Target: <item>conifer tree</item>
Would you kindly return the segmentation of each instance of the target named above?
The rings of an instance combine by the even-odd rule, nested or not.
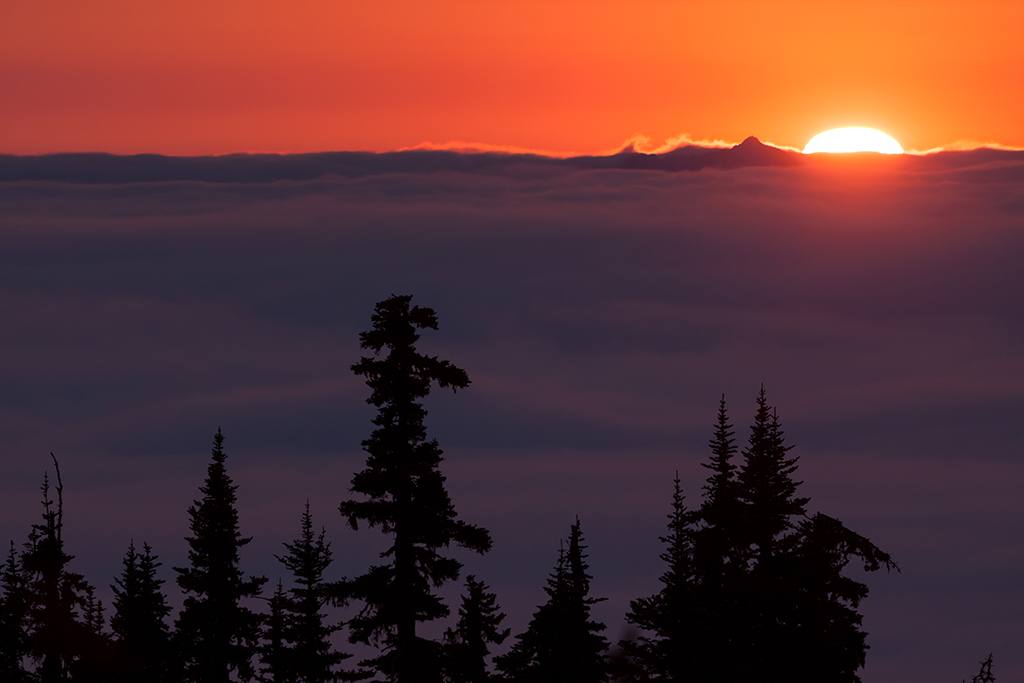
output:
[[[77,647],[78,655],[69,667],[70,679],[76,683],[110,683],[113,674],[114,660],[110,639],[104,631],[105,621],[103,602],[96,597],[94,587],[87,584],[85,591],[85,598],[81,611],[81,626],[79,630]]]
[[[114,594],[114,613],[110,621],[111,630],[115,636],[119,679],[125,681],[151,681],[155,683],[166,679],[169,653],[169,634],[166,619],[170,611],[161,587],[165,581],[156,577],[156,568],[161,566],[148,544],[143,542],[143,552],[138,554],[132,540],[123,559],[123,571],[111,587]]]
[[[33,525],[22,556],[22,563],[26,575],[29,600],[30,644],[30,657],[38,663],[36,674],[41,683],[62,683],[68,679],[72,666],[82,654],[82,644],[89,629],[78,620],[78,611],[86,607],[88,584],[82,575],[69,571],[68,566],[73,557],[65,553],[62,535],[63,523],[63,489],[58,462],[54,456],[57,485],[57,507],[50,498],[49,478],[44,473],[43,494],[43,523]]]
[[[261,673],[261,680],[271,683],[296,683],[294,649],[288,646],[289,616],[287,610],[288,599],[283,587],[283,583],[279,580],[274,593],[269,601],[270,612],[264,622],[263,641],[258,650],[262,664]]]
[[[227,474],[223,446],[224,438],[219,428],[214,438],[212,458],[204,485],[199,489],[204,497],[189,508],[191,536],[186,538],[189,545],[189,567],[173,569],[178,573],[177,584],[187,594],[176,624],[175,641],[186,681],[198,683],[227,683],[232,671],[245,682],[254,676],[252,659],[259,642],[260,616],[241,604],[243,599],[259,596],[265,577],[245,578],[239,567],[239,549],[251,541],[251,537],[242,537],[235,508],[237,488]]]
[[[796,458],[789,456],[776,410],[769,406],[762,386],[743,464],[737,469],[731,462],[736,450],[723,396],[711,445],[712,457],[704,466],[710,470],[701,507],[694,513],[685,513],[677,479],[666,552],[662,557],[668,565],[660,594],[631,602],[630,621],[653,633],[625,646],[655,679],[709,683],[752,683],[781,680],[797,683],[857,683],[867,646],[857,607],[868,591],[867,586],[842,574],[853,558],[861,560],[866,571],[899,569],[890,556],[834,518],[821,514],[806,516],[807,498],[797,496]]]
[[[732,462],[738,451],[723,395],[720,400],[713,436],[709,443],[712,455],[707,463],[700,464],[710,471],[705,485],[703,502],[695,514],[700,523],[694,534],[694,584],[692,612],[699,614],[700,626],[690,643],[693,651],[700,653],[694,662],[691,679],[705,681],[741,681],[751,677],[743,654],[748,645],[745,630],[750,602],[748,598],[749,570],[752,554],[749,543],[748,508],[741,500],[737,465]]]
[[[347,583],[347,597],[364,602],[361,610],[349,623],[351,641],[384,646],[385,654],[366,662],[400,683],[424,682],[439,677],[439,647],[416,636],[416,624],[448,616],[449,609],[432,590],[458,578],[462,563],[440,555],[439,549],[455,544],[484,554],[492,543],[486,530],[458,519],[439,468],[443,454],[436,440],[427,438],[424,422],[426,412],[419,400],[427,396],[433,384],[455,390],[469,386],[468,374],[448,361],[418,353],[415,346],[419,338],[418,329],[438,329],[434,310],[410,305],[411,296],[394,296],[376,305],[371,330],[360,334],[361,347],[374,353],[351,366],[354,373],[365,377],[372,394],[366,401],[377,408],[373,433],[361,443],[368,455],[366,468],[353,477],[350,490],[365,499],[343,501],[339,509],[354,530],[361,521],[393,537],[391,546],[380,556],[387,561]]]
[[[865,571],[899,569],[892,558],[864,537],[846,528],[839,520],[817,512],[798,525],[793,551],[781,562],[781,591],[788,603],[788,612],[781,621],[779,640],[787,646],[782,649],[778,667],[794,683],[859,683],[857,672],[865,663],[867,634],[861,630],[862,617],[856,610],[868,593],[867,585],[843,575],[842,571],[853,558],[859,558]]]
[[[765,389],[762,385],[757,401],[757,409],[746,449],[743,451],[744,461],[738,473],[738,497],[746,505],[747,515],[743,523],[748,535],[747,541],[756,547],[758,561],[764,565],[776,552],[782,536],[793,528],[793,518],[804,516],[809,499],[796,496],[797,487],[803,482],[794,481],[792,477],[797,468],[798,458],[787,455],[794,446],[786,444],[777,413],[767,402]]]
[[[511,633],[510,629],[498,630],[506,615],[500,612],[496,600],[496,595],[487,591],[487,586],[473,575],[468,575],[466,581],[466,594],[462,596],[458,623],[454,629],[448,629],[445,634],[446,679],[452,683],[485,683],[493,679],[487,671],[487,658],[490,652],[489,644],[501,645]]]
[[[992,672],[993,656],[991,653],[985,660],[981,662],[981,667],[978,674],[972,677],[972,683],[995,683],[995,678]]]
[[[590,579],[579,519],[571,527],[567,550],[560,547],[559,558],[554,571],[549,577],[545,591],[549,597],[548,602],[538,608],[525,632],[516,636],[516,642],[509,653],[495,659],[498,668],[509,678],[520,683],[599,683],[607,680],[607,668],[605,660],[609,642],[600,633],[606,626],[591,619],[591,606],[604,599],[589,597]]]
[[[339,624],[333,625],[326,624],[322,609],[332,598],[336,587],[324,581],[323,574],[333,561],[329,542],[325,542],[325,529],[318,534],[314,534],[308,500],[301,521],[301,534],[294,542],[284,544],[288,552],[283,556],[274,556],[290,570],[296,586],[279,598],[283,619],[283,639],[291,645],[282,644],[281,648],[290,652],[285,657],[291,664],[289,679],[301,683],[331,683],[337,681],[357,680],[363,676],[338,669],[339,665],[353,655],[335,651],[329,638],[343,627]]]
[[[659,594],[631,601],[626,621],[653,635],[640,635],[634,642],[621,644],[628,655],[632,655],[648,673],[666,679],[679,682],[704,680],[701,664],[705,654],[702,650],[702,634],[707,625],[698,605],[699,587],[696,583],[693,551],[696,514],[686,508],[678,474],[675,479],[671,513],[669,517],[668,535],[659,539],[667,547],[661,558],[667,565],[667,570],[660,578],[663,587]]]
[[[30,680],[30,676],[24,667],[24,663],[30,652],[28,632],[29,600],[27,578],[23,570],[20,556],[16,551],[12,540],[7,559],[0,571],[0,589],[2,593],[0,600],[0,681],[8,681],[12,683],[24,683]]]

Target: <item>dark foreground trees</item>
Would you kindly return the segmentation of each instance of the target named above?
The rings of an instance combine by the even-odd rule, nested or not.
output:
[[[217,432],[202,494],[190,509],[189,566],[176,569],[185,600],[172,632],[167,628],[168,606],[155,571],[160,565],[150,547],[130,544],[114,588],[114,612],[107,629],[102,605],[84,577],[71,571],[63,543],[62,483],[57,469],[56,505],[51,499],[49,478],[43,478],[43,521],[34,525],[20,554],[13,543],[0,571],[0,683],[224,683],[257,677],[264,683],[334,683],[376,676],[407,683],[481,683],[498,680],[526,683],[686,682],[715,683],[857,683],[867,648],[858,609],[868,587],[843,573],[855,559],[868,571],[897,568],[890,556],[831,516],[807,512],[808,499],[799,495],[797,460],[786,443],[778,416],[761,391],[749,437],[740,452],[723,398],[711,442],[708,479],[698,506],[688,505],[677,473],[664,545],[661,591],[633,601],[627,619],[642,631],[610,657],[603,626],[592,615],[591,579],[579,519],[573,524],[545,588],[547,598],[507,653],[494,659],[504,679],[488,672],[488,657],[509,635],[494,592],[470,575],[455,624],[439,643],[417,636],[417,624],[450,615],[435,589],[459,577],[461,563],[441,553],[452,544],[484,554],[491,546],[488,531],[458,520],[440,471],[441,449],[426,433],[422,400],[434,385],[458,390],[470,384],[465,370],[415,350],[420,330],[438,328],[434,311],[412,305],[408,296],[379,302],[361,346],[373,352],[351,368],[370,385],[375,428],[364,444],[367,466],[352,478],[351,492],[359,498],[340,503],[340,511],[352,527],[377,527],[391,538],[380,564],[353,580],[326,581],[333,554],[323,531],[315,533],[307,502],[299,535],[278,558],[292,575],[289,589],[282,581],[259,615],[245,604],[258,595],[266,578],[246,578],[239,567],[239,550],[251,541],[240,534],[234,485],[227,473],[222,433]],[[376,671],[355,673],[341,668],[348,655],[333,649],[343,624],[350,628],[349,640],[379,648],[379,656],[361,662]],[[328,608],[354,604],[360,608],[345,622],[329,617]],[[973,683],[992,682],[990,655]]]
[[[490,593],[483,581],[477,581],[473,574],[466,578],[466,593],[462,598],[457,626],[453,629],[448,629],[445,634],[445,671],[447,680],[453,683],[484,683],[492,679],[487,668],[487,658],[490,653],[490,645],[501,645],[511,633],[510,629],[499,630],[506,615],[500,612],[495,593]]]
[[[253,661],[260,635],[260,616],[242,604],[243,599],[258,596],[267,578],[245,578],[239,566],[239,549],[251,541],[240,534],[236,507],[236,488],[226,471],[222,432],[218,429],[214,438],[212,457],[204,485],[200,489],[204,497],[189,508],[191,536],[186,539],[189,545],[189,567],[173,568],[178,574],[177,583],[187,596],[176,623],[175,645],[184,680],[196,683],[228,683],[232,671],[242,680],[250,680],[254,674]]]
[[[763,388],[741,465],[734,465],[735,446],[723,399],[711,447],[712,456],[707,466],[711,471],[700,508],[688,513],[677,479],[663,559],[668,565],[659,594],[633,601],[627,619],[650,634],[627,646],[650,676],[667,680],[736,683],[782,680],[794,683],[855,683],[867,649],[858,606],[867,593],[867,586],[841,573],[854,557],[860,560],[865,570],[898,569],[890,556],[834,518],[822,514],[806,515],[807,498],[797,496],[797,458],[790,456],[776,412],[768,405]]]
[[[162,591],[163,580],[157,577],[156,568],[161,566],[149,545],[144,542],[142,554],[138,553],[132,540],[125,554],[122,573],[111,587],[114,594],[114,613],[110,620],[110,627],[115,637],[113,679],[119,682],[149,681],[159,683],[168,679],[167,672],[171,657],[168,626],[166,620],[171,610]]]
[[[338,681],[352,681],[367,677],[340,669],[340,664],[353,655],[336,651],[331,642],[331,636],[341,630],[341,624],[328,623],[322,609],[334,598],[337,588],[324,580],[324,573],[333,561],[330,545],[325,539],[325,531],[314,532],[308,500],[301,521],[300,537],[290,543],[285,543],[286,554],[277,558],[291,573],[295,586],[286,592],[280,583],[270,602],[271,611],[265,637],[266,643],[262,650],[265,672],[274,683],[334,683]]]
[[[342,502],[339,509],[354,530],[361,521],[392,537],[392,545],[380,555],[385,561],[347,584],[347,597],[363,602],[363,609],[349,622],[350,641],[383,646],[385,654],[366,663],[400,683],[429,683],[440,678],[442,663],[441,644],[416,637],[416,624],[448,616],[449,610],[432,590],[458,577],[462,564],[439,553],[440,549],[455,544],[484,554],[492,543],[487,530],[458,520],[439,469],[443,454],[436,440],[428,439],[424,423],[426,412],[419,400],[427,396],[432,385],[457,390],[469,386],[468,374],[448,361],[421,354],[415,348],[420,329],[438,329],[434,310],[411,305],[411,296],[394,296],[376,305],[371,330],[360,334],[361,347],[374,353],[351,366],[354,373],[364,376],[372,392],[366,401],[377,408],[373,433],[361,443],[368,456],[365,469],[353,476],[350,490],[364,498]]]
[[[497,666],[510,680],[522,683],[598,683],[607,680],[607,665],[605,659],[609,643],[601,633],[606,626],[591,619],[591,606],[604,599],[590,597],[590,579],[579,519],[571,527],[567,547],[560,548],[558,561],[545,589],[549,600],[537,609],[526,631],[516,636],[516,642],[509,653],[496,659]]]

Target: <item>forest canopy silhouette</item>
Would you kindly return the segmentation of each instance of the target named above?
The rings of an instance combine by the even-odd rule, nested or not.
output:
[[[485,555],[493,543],[488,530],[460,519],[446,489],[441,445],[427,434],[423,401],[433,388],[463,390],[471,384],[466,371],[450,362],[417,351],[421,330],[439,330],[435,311],[412,304],[412,296],[393,296],[377,304],[360,346],[369,353],[350,367],[371,389],[367,403],[377,410],[370,436],[362,442],[366,467],[351,477],[351,499],[339,501],[339,512],[353,530],[384,534],[390,545],[357,577],[334,577],[331,572],[333,551],[306,508],[296,511],[298,534],[277,557],[286,578],[267,591],[267,577],[246,575],[238,551],[252,540],[240,529],[235,484],[229,474],[225,437],[218,428],[200,496],[189,509],[188,566],[172,568],[185,602],[172,622],[158,553],[143,540],[127,539],[122,575],[113,578],[114,604],[105,607],[65,550],[63,485],[58,459],[52,458],[56,485],[44,474],[40,516],[19,546],[12,540],[0,576],[0,681],[217,683],[235,680],[283,683],[373,680],[461,683],[504,680],[526,683],[592,683],[615,681],[856,682],[869,650],[859,608],[869,587],[845,573],[852,562],[868,572],[899,569],[892,555],[830,515],[810,511],[796,476],[799,462],[763,386],[745,442],[738,439],[723,395],[719,403],[705,463],[708,478],[699,496],[684,491],[677,473],[668,496],[659,592],[634,599],[626,616],[639,635],[613,644],[590,608],[603,599],[595,594],[581,519],[568,520],[544,590],[547,597],[525,627],[507,624],[497,596],[481,576],[467,575],[456,615],[436,590],[463,577],[453,546]],[[417,632],[418,625],[447,619],[450,627],[434,641]],[[342,640],[375,649],[378,655],[354,661]],[[974,680],[993,680],[991,655]],[[495,654],[514,632],[510,646]]]

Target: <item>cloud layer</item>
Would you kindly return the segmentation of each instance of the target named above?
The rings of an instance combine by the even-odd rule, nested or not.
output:
[[[441,331],[424,335],[423,347],[466,368],[473,382],[468,391],[429,397],[429,427],[446,451],[450,492],[462,517],[492,529],[496,547],[489,556],[460,558],[496,589],[516,633],[524,628],[571,521],[579,513],[590,547],[596,593],[610,596],[601,613],[617,638],[628,600],[657,590],[659,542],[675,470],[696,502],[718,397],[724,392],[742,437],[762,381],[796,450],[811,507],[839,517],[898,558],[903,574],[872,577],[865,622],[872,646],[863,680],[881,683],[969,676],[991,650],[1000,678],[1024,675],[1017,634],[1024,630],[1024,462],[1024,270],[1024,157],[990,149],[898,158],[795,159],[797,155],[752,145],[753,151],[715,150],[575,159],[441,152],[204,158],[62,156],[0,159],[0,454],[3,469],[1,539],[20,542],[38,513],[38,486],[51,450],[60,457],[67,491],[68,538],[79,568],[102,587],[111,581],[129,539],[149,541],[168,567],[185,563],[186,508],[199,491],[213,432],[221,425],[239,491],[243,532],[256,536],[244,559],[250,570],[276,578],[282,571],[269,556],[295,535],[305,499],[335,544],[339,573],[354,574],[371,562],[381,539],[344,530],[336,509],[363,457],[358,444],[371,430],[365,387],[348,371],[375,302],[398,292],[438,311]]]

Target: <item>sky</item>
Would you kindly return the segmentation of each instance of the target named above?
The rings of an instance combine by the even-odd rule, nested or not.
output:
[[[385,151],[428,143],[463,142],[565,153],[597,153],[642,136],[653,149],[680,136],[737,143],[751,134],[775,144],[800,148],[819,131],[845,126],[868,126],[885,131],[910,150],[974,141],[1024,147],[1024,92],[1023,5],[1011,0],[877,2],[613,0],[382,0],[364,3],[347,0],[245,1],[7,0],[0,9],[0,152],[19,154],[77,151],[187,155],[240,152]]]
[[[305,500],[336,549],[335,577],[363,572],[385,541],[375,532],[346,530],[338,511],[372,429],[367,387],[350,370],[375,303],[396,293],[437,310],[441,329],[423,334],[422,349],[466,368],[473,384],[428,397],[428,433],[440,440],[450,494],[462,519],[491,529],[495,549],[488,556],[456,555],[496,592],[518,634],[543,598],[542,585],[577,514],[589,546],[596,611],[616,640],[630,600],[655,593],[673,477],[678,470],[689,502],[697,503],[719,398],[724,392],[741,441],[763,384],[799,460],[809,508],[837,517],[890,553],[903,571],[855,575],[872,593],[862,605],[870,646],[864,683],[968,680],[991,651],[1000,681],[1024,677],[1024,10],[1016,2],[21,2],[0,3],[0,542],[21,543],[39,514],[39,486],[53,451],[61,459],[72,564],[107,602],[129,540],[149,542],[163,562],[172,602],[179,599],[170,568],[187,562],[188,507],[199,495],[214,431],[224,433],[244,534],[243,569],[275,580],[283,570],[271,556],[296,536]],[[659,157],[575,158],[632,146],[667,151],[681,140],[762,141],[800,149],[816,132],[845,125],[875,126],[909,149],[947,152],[875,158],[782,154],[755,142],[713,153],[690,147]]]

